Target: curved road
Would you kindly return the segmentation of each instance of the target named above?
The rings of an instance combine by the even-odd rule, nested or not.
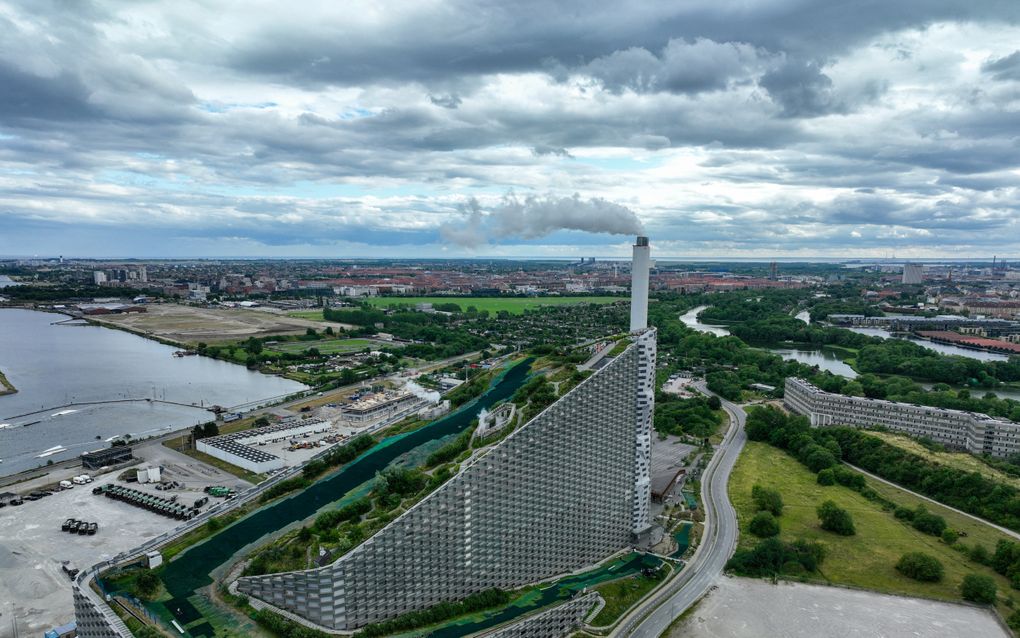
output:
[[[654,596],[631,612],[610,635],[614,638],[634,637],[639,638],[658,638],[672,622],[705,594],[721,574],[725,564],[735,549],[738,535],[736,513],[728,499],[727,488],[729,476],[746,441],[745,427],[746,413],[741,407],[723,399],[722,406],[730,416],[730,428],[722,444],[717,450],[702,478],[701,491],[702,506],[706,515],[704,536],[694,555],[678,576]],[[711,394],[702,383],[695,386],[704,393]]]

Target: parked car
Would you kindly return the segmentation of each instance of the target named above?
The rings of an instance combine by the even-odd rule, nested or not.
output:
[[[88,536],[89,535],[95,535],[97,531],[98,527],[97,523],[93,522],[89,523],[87,531]]]
[[[69,531],[73,524],[75,527],[77,523],[76,519],[69,518],[62,524],[61,531]]]
[[[71,481],[67,480],[62,480],[59,482],[59,486],[63,489],[71,489],[75,486],[74,485]]]

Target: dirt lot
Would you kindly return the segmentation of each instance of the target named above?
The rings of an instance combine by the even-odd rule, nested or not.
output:
[[[89,318],[98,322],[124,328],[139,333],[183,344],[210,343],[241,340],[252,336],[259,337],[284,334],[303,334],[307,328],[322,330],[327,326],[333,326],[335,330],[344,326],[340,324],[290,317],[284,314],[254,309],[224,308],[203,308],[170,304],[153,304],[147,307],[147,313],[94,316]]]
[[[776,585],[760,580],[723,577],[717,583],[718,587],[702,600],[686,620],[671,628],[667,638],[756,638],[762,636],[781,636],[785,638],[917,638],[957,638],[961,636],[1004,638],[1008,635],[989,611],[975,607],[831,587],[780,582]]]

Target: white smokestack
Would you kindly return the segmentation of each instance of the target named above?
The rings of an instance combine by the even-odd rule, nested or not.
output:
[[[647,322],[649,282],[650,252],[648,237],[639,235],[633,248],[631,298],[630,332],[635,332],[644,330],[648,327]]]

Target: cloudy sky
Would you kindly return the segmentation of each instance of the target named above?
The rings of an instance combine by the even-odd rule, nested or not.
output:
[[[1015,0],[654,0],[646,2],[442,1],[301,2],[0,0],[0,255],[158,256],[606,256],[626,254],[630,234],[643,227],[660,257],[1020,256],[1020,3]]]

